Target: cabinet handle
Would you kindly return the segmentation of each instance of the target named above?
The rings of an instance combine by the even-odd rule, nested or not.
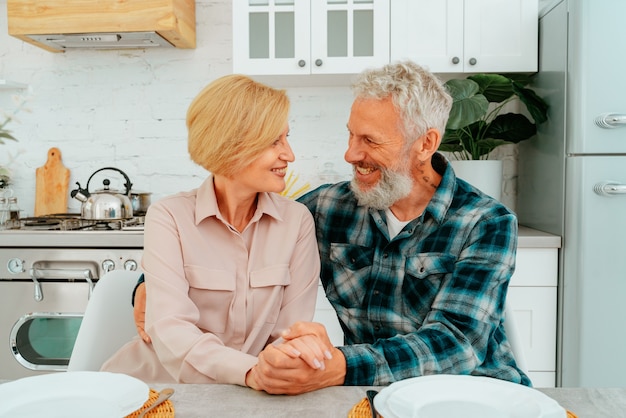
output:
[[[597,194],[601,196],[605,196],[622,195],[626,194],[626,185],[614,182],[603,182],[593,185],[593,191]]]
[[[597,126],[608,129],[616,128],[620,126],[626,126],[626,115],[622,114],[605,114],[597,117],[594,120]]]
[[[476,65],[477,61],[475,58],[471,58],[469,61],[469,64],[473,66],[474,65]]]
[[[319,67],[322,66],[323,62],[321,59],[317,59],[315,62],[315,65]]]
[[[298,66],[301,67],[305,67],[306,63],[306,61],[304,60],[299,60],[298,62]]]
[[[457,58],[456,56],[452,58],[451,62],[454,64],[459,64],[460,60],[458,56]]]

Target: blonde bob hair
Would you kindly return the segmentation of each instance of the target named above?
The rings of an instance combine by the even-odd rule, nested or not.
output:
[[[278,138],[285,128],[288,121],[289,100],[284,90],[278,90],[257,82],[243,75],[228,75],[215,80],[203,89],[191,103],[187,113],[188,143],[188,150],[193,161],[214,174],[231,177],[243,169]]]

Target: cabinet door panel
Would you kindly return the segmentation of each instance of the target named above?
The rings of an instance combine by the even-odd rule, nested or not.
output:
[[[516,268],[510,282],[510,286],[539,286],[556,287],[558,275],[558,252],[557,248],[518,248],[516,259]]]
[[[466,72],[538,71],[538,0],[475,0],[465,2],[464,20],[465,32],[464,50],[465,54],[465,60],[464,64]]]
[[[309,0],[233,0],[233,71],[249,74],[308,74],[310,70],[310,33]]]
[[[389,0],[363,0],[350,2],[345,1],[327,0],[311,2],[311,73],[318,74],[324,74],[357,73],[368,67],[385,65],[389,60]]]
[[[463,18],[464,0],[393,0],[391,7],[391,56],[391,61],[410,59],[429,68],[432,72],[462,72],[463,58]]]
[[[512,306],[519,334],[523,344],[529,371],[544,372],[555,372],[556,366],[556,287],[510,287],[507,298]]]
[[[538,0],[394,0],[391,5],[391,60],[411,59],[437,73],[486,72],[506,72],[537,71],[538,41]]]
[[[532,382],[534,388],[551,388],[556,387],[556,372],[529,372],[528,374]]]

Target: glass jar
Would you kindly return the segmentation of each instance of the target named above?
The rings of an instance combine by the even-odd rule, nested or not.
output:
[[[8,206],[8,201],[6,197],[0,197],[0,230],[7,229],[7,221],[9,217]]]
[[[5,229],[20,229],[20,210],[17,201],[17,197],[9,197],[7,202],[6,217],[5,225],[6,225]]]

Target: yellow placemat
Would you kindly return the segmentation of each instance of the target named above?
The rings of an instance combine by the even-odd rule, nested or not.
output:
[[[145,417],[154,418],[175,418],[175,412],[173,404],[170,399],[169,399],[164,402],[153,409],[146,414]],[[154,403],[158,397],[159,393],[153,389],[150,389],[150,393],[149,398],[142,407],[126,417],[127,418],[134,418],[138,417],[140,413]]]
[[[367,398],[364,398],[356,404],[351,409],[348,414],[348,418],[371,418],[371,411],[368,400]]]
[[[368,400],[367,398],[364,398],[352,407],[348,414],[348,418],[371,418],[371,411]],[[575,414],[569,411],[565,411],[567,412],[567,418],[578,418]]]

